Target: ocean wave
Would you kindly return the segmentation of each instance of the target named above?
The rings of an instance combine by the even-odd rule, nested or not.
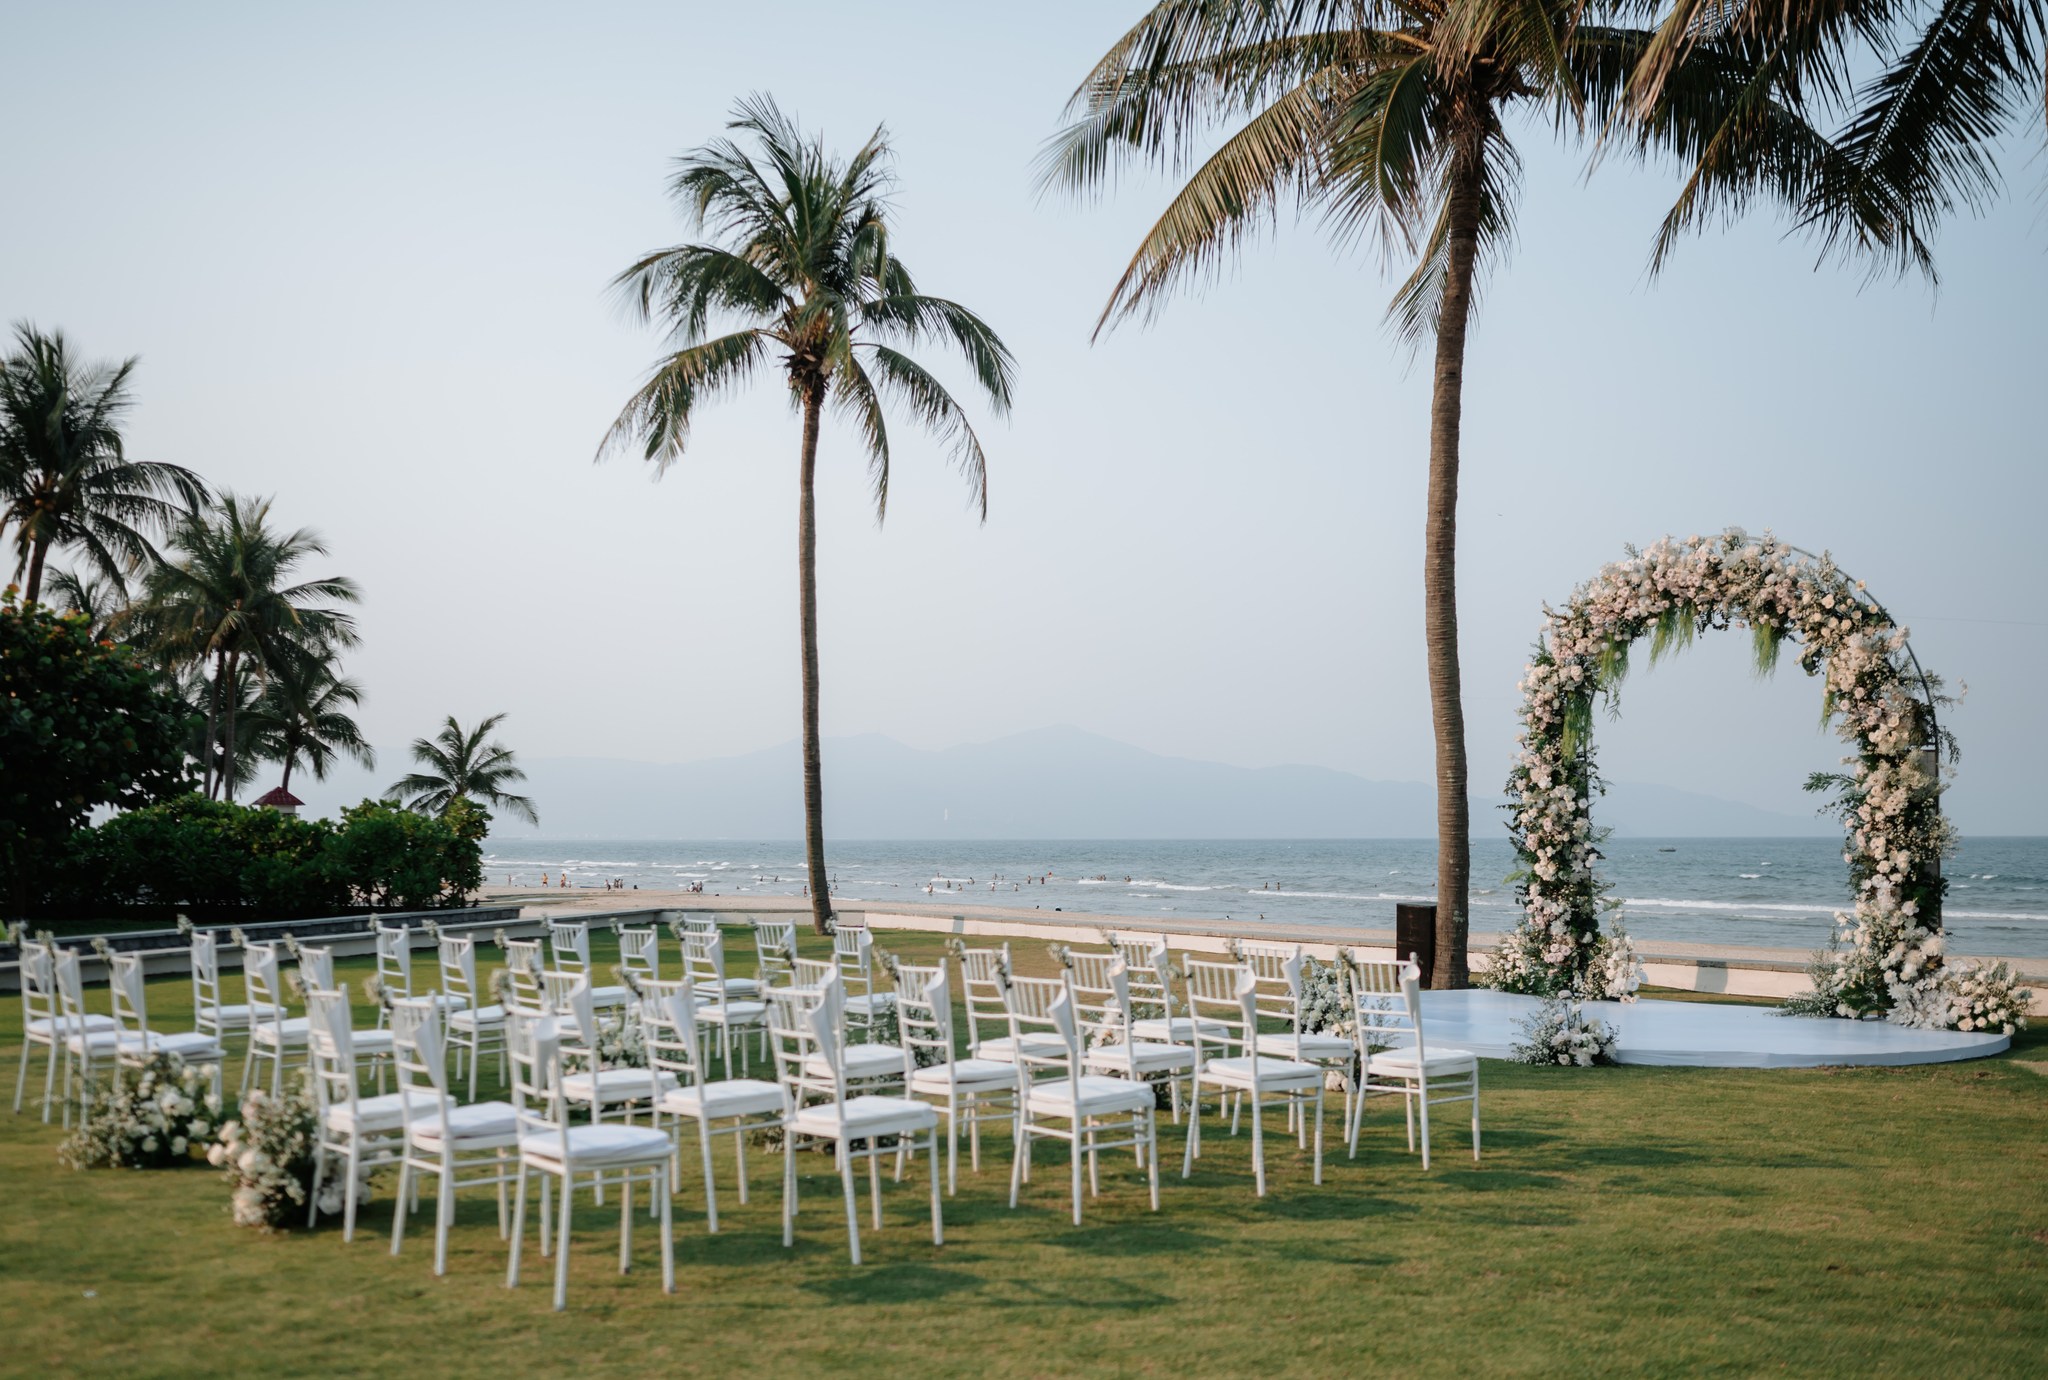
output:
[[[1212,885],[1200,885],[1178,884],[1155,880],[1137,880],[1129,882],[1129,885],[1167,891],[1207,891],[1223,889]]]

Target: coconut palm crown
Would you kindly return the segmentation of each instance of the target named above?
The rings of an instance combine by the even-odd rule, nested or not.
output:
[[[699,407],[740,387],[769,367],[779,368],[803,424],[799,455],[798,561],[803,692],[802,724],[808,876],[815,923],[825,929],[831,915],[822,841],[822,779],[819,744],[814,483],[823,409],[851,423],[863,444],[878,522],[887,512],[891,450],[886,411],[892,405],[941,439],[964,474],[984,520],[987,512],[987,464],[982,445],[959,402],[906,348],[933,341],[956,349],[994,412],[1008,412],[1014,364],[1006,346],[978,316],[956,302],[924,294],[894,251],[888,197],[893,185],[887,136],[880,128],[843,162],[765,97],[740,102],[728,127],[752,138],[754,153],[727,138],[682,155],[669,186],[693,227],[714,239],[650,252],[615,278],[614,288],[637,319],[662,321],[674,346],[623,408],[599,447],[598,458],[634,449],[660,473],[683,454]]]
[[[538,814],[532,799],[511,793],[505,788],[526,779],[511,749],[488,738],[508,715],[501,712],[481,720],[473,729],[464,730],[454,716],[448,716],[434,739],[417,738],[410,748],[414,761],[422,769],[410,773],[385,791],[385,799],[420,813],[443,814],[458,799],[510,812],[537,826]]]

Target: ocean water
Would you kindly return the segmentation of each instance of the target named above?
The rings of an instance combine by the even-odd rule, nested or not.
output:
[[[1032,841],[832,841],[827,856],[836,895],[845,900],[943,902],[1105,912],[1162,920],[1174,917],[1249,918],[1392,928],[1394,903],[1434,897],[1435,844],[1430,840],[1200,840]],[[1826,943],[1835,913],[1851,899],[1839,839],[1628,839],[1610,839],[1603,868],[1622,904],[1622,921],[1637,938],[1811,949]],[[611,879],[650,889],[681,889],[701,882],[705,895],[800,895],[805,877],[799,842],[495,839],[485,849],[488,882],[533,885],[566,872],[574,887],[596,887]],[[1970,838],[1944,868],[1951,881],[1944,924],[1958,953],[2048,957],[2048,838]],[[1474,930],[1498,931],[1513,923],[1512,854],[1504,839],[1475,840],[1471,910]]]

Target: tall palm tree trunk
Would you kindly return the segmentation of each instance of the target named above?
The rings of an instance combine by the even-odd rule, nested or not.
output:
[[[240,652],[230,653],[227,661],[228,681],[227,707],[223,719],[222,742],[221,799],[232,803],[235,786],[236,746],[236,717],[239,688],[238,676]]]
[[[50,543],[48,539],[38,536],[33,542],[22,599],[26,603],[38,603],[43,577],[46,554]]]
[[[1432,403],[1424,569],[1426,646],[1436,755],[1438,845],[1436,939],[1430,985],[1439,989],[1468,986],[1470,844],[1466,748],[1462,707],[1456,600],[1456,523],[1463,374],[1480,210],[1481,143],[1475,131],[1454,157],[1447,210],[1448,260],[1437,334]]]
[[[829,931],[832,914],[823,847],[821,758],[819,734],[819,681],[816,585],[816,529],[814,499],[815,465],[824,388],[819,382],[805,388],[800,472],[799,567],[802,679],[802,741],[807,875],[815,928],[821,934]]]
[[[202,765],[203,771],[202,792],[206,799],[213,799],[217,766],[218,724],[221,690],[225,676],[225,653],[215,653],[216,672],[208,685],[207,712]]]

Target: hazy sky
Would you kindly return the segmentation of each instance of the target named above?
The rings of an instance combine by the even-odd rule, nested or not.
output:
[[[1398,780],[1430,776],[1420,574],[1428,378],[1380,324],[1392,279],[1372,254],[1334,251],[1312,227],[1281,229],[1217,287],[1091,346],[1094,315],[1168,187],[1143,179],[1097,207],[1039,200],[1030,165],[1072,87],[1140,5],[820,5],[126,6],[9,5],[0,88],[15,136],[0,144],[0,317],[62,327],[92,356],[140,354],[132,453],[192,466],[218,485],[276,495],[280,518],[324,533],[335,569],[363,583],[365,730],[393,751],[442,716],[511,711],[506,735],[522,753],[686,760],[785,741],[797,731],[794,541],[797,427],[774,383],[704,415],[690,457],[657,485],[636,462],[590,463],[594,446],[658,348],[607,303],[606,280],[641,252],[686,237],[663,187],[673,155],[716,135],[735,97],[767,90],[846,150],[886,121],[900,157],[899,250],[925,287],[982,311],[1020,358],[1016,416],[982,427],[992,469],[990,521],[977,526],[959,476],[900,422],[890,520],[876,528],[853,438],[828,430],[820,468],[825,733],[881,732],[929,748],[1067,722],[1160,751],[1248,765],[1311,762]],[[1826,267],[1768,216],[1690,243],[1659,281],[1644,271],[1650,234],[1674,187],[1669,170],[1584,169],[1540,127],[1528,133],[1519,248],[1487,287],[1468,362],[1460,582],[1466,701],[1477,791],[1505,775],[1519,672],[1542,610],[1629,544],[1741,524],[1834,553],[1911,627],[1921,659],[1970,691],[1953,720],[1966,752],[1950,806],[1965,831],[2048,833],[2043,425],[2048,264],[2038,135],[2008,157],[2009,197],[1941,237],[1942,290]],[[1839,754],[1795,665],[1757,686],[1732,636],[1637,679],[1601,740],[1605,771],[1796,811],[1799,780]]]

